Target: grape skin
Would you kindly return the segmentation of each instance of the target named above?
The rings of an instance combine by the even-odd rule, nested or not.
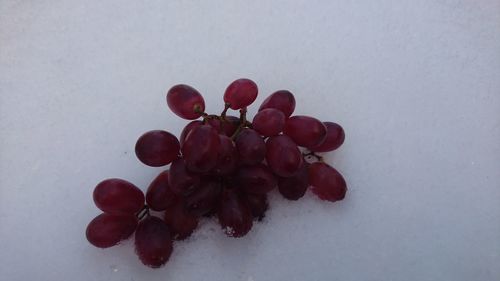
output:
[[[285,134],[292,138],[295,143],[300,146],[309,148],[310,147],[314,147],[322,143],[326,139],[327,130],[324,124],[320,121],[312,117],[306,116],[291,116],[287,121],[284,128],[284,134]]]
[[[258,94],[258,90],[257,85],[253,81],[248,79],[242,78],[243,79],[238,79],[232,82],[227,88],[224,95],[224,102],[228,103],[231,109],[236,110],[247,107],[249,105],[254,102]]]
[[[99,183],[95,188],[93,194],[93,199],[96,206],[104,212],[109,214],[122,215],[134,214],[142,208],[144,204],[144,194],[138,187],[127,181],[120,179],[114,178],[112,179],[107,179]]]
[[[253,129],[245,128],[240,133],[237,137],[235,141],[239,156],[240,163],[244,165],[253,165],[261,162],[265,158],[266,152],[266,146],[264,141],[260,135]]]
[[[182,154],[188,170],[198,173],[205,173],[214,168],[217,163],[217,152],[220,141],[217,131],[212,127],[208,125],[201,125],[201,126],[194,128],[187,136],[182,149]]]
[[[199,118],[205,110],[205,103],[203,98],[199,92],[195,89],[187,85],[180,84],[172,87],[167,93],[167,103],[172,112],[173,112],[181,118],[191,120]]]
[[[268,108],[258,112],[254,117],[252,123],[254,131],[255,130],[262,135],[267,137],[272,136],[278,135],[283,129],[285,124],[286,118],[284,114],[280,111],[272,108]]]
[[[180,148],[179,142],[175,136],[168,132],[159,130],[154,130],[145,133],[136,141],[135,151],[137,158],[143,163],[149,166],[156,167],[164,166],[169,164],[178,157]]]
[[[340,173],[335,169],[329,165],[325,163],[321,162],[317,162],[310,165],[308,174],[312,192],[317,195],[320,199],[329,201],[333,202],[338,201],[344,199],[347,189],[346,183],[344,179]]]
[[[271,137],[267,140],[266,145],[267,152],[266,153],[266,159],[269,166],[273,172],[279,176],[284,177],[289,177],[294,175],[298,172],[302,165],[303,161],[303,157],[300,151],[296,145],[291,138],[285,135]]]
[[[144,265],[154,268],[162,267],[168,260],[173,250],[171,233],[166,223],[162,220],[153,216],[148,216],[140,222],[135,234],[135,244],[136,252],[139,258]]]
[[[286,118],[290,117],[294,111],[296,102],[295,101],[294,95],[290,92],[286,90],[280,90],[275,92],[265,99],[259,109],[259,111],[269,108],[273,108],[279,110],[283,112]]]
[[[329,152],[335,150],[341,146],[344,142],[345,138],[345,134],[343,128],[339,125],[335,123],[331,122],[323,122],[327,129],[327,135],[325,139],[322,143],[315,147],[310,148],[311,151],[316,152]]]
[[[103,213],[94,218],[88,225],[86,229],[86,239],[93,245],[100,248],[107,248],[113,246],[130,237],[137,227],[138,222],[136,217],[133,215],[114,215]]]
[[[169,170],[162,172],[152,181],[147,190],[146,195],[146,203],[152,210],[159,211],[165,210],[169,206],[174,203],[176,198],[176,194],[171,190],[169,183]]]

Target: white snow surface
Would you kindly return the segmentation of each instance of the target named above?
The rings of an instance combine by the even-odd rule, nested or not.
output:
[[[206,1],[58,0],[24,1],[0,0],[0,279],[7,281],[36,280],[184,280],[245,281],[418,280],[489,281],[500,280],[500,0],[305,1]],[[344,145],[325,159],[344,175],[350,188],[345,201],[335,203],[322,202],[310,193],[297,202],[283,200],[277,192],[271,193],[271,207],[263,223],[256,223],[250,233],[241,239],[227,238],[215,221],[205,221],[189,240],[176,243],[173,255],[165,267],[154,270],[143,266],[135,255],[132,240],[106,250],[93,248],[83,236],[88,222],[99,213],[91,198],[94,186],[104,178],[122,177],[144,189],[161,169],[147,167],[136,160],[133,147],[138,136],[149,129],[165,129],[178,135],[187,121],[178,118],[166,107],[165,92],[172,84],[187,83],[203,92],[209,113],[222,111],[222,92],[232,80],[245,76],[257,82],[261,92],[250,112],[251,117],[265,97],[276,89],[290,89],[297,98],[296,114],[306,114],[343,124],[347,137]]]

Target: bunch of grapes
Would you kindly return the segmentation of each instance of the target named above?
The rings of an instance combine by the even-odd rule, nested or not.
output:
[[[176,85],[167,92],[167,102],[170,109],[182,119],[193,120],[186,125],[178,139],[168,131],[156,130],[147,132],[138,139],[135,148],[136,155],[142,163],[154,167],[170,165],[169,169],[162,172],[150,183],[145,196],[141,190],[133,184],[121,179],[107,179],[97,185],[93,193],[94,202],[103,212],[89,223],[85,235],[90,243],[99,248],[110,247],[129,237],[135,232],[135,246],[137,255],[144,264],[151,267],[160,267],[168,261],[173,249],[173,240],[181,240],[190,236],[197,227],[201,219],[216,216],[225,234],[231,237],[240,237],[246,235],[252,227],[254,220],[262,220],[268,207],[267,193],[277,187],[279,191],[286,199],[297,200],[303,196],[308,188],[321,199],[333,202],[343,199],[347,191],[346,182],[340,173],[328,164],[316,153],[333,151],[343,144],[345,136],[342,127],[332,122],[322,122],[310,116],[292,116],[295,106],[295,98],[289,91],[281,90],[274,93],[264,100],[252,122],[247,120],[247,107],[255,101],[258,93],[257,85],[249,79],[238,79],[228,86],[224,95],[225,108],[220,115],[205,114],[205,103],[201,94],[195,89],[186,85]],[[239,111],[239,117],[227,115],[229,109]],[[163,218],[154,215],[150,210],[162,212]]]

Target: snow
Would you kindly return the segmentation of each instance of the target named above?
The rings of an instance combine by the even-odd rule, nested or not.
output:
[[[500,2],[496,0],[398,1],[259,1],[115,1],[27,1],[1,0],[0,5],[0,267],[1,280],[254,280],[422,280],[500,280]],[[89,246],[83,234],[87,224],[98,212],[91,199],[92,188],[103,178],[122,177],[144,188],[161,169],[149,168],[136,161],[133,149],[137,136],[150,129],[166,129],[178,135],[185,123],[166,108],[165,90],[177,83],[189,83],[204,94],[209,112],[222,111],[222,93],[229,82],[240,77],[250,77],[261,87],[257,105],[273,90],[289,89],[297,96],[297,114],[307,114],[343,124],[347,135],[345,146],[325,158],[345,176],[350,189],[345,201],[334,203],[322,202],[309,193],[298,202],[286,201],[274,192],[271,196],[271,207],[263,223],[256,223],[248,235],[238,239],[226,237],[215,221],[204,221],[194,236],[175,245],[174,253],[165,267],[155,270],[144,267],[134,253],[132,240],[105,251]],[[249,110],[252,117],[256,106]]]

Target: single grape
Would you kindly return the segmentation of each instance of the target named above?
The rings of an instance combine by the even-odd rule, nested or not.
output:
[[[135,148],[135,152],[138,159],[143,163],[149,166],[158,167],[166,165],[170,163],[178,157],[180,148],[179,142],[175,136],[168,132],[159,130],[155,130],[147,132],[140,137],[137,142]]]
[[[243,128],[240,132],[235,141],[239,156],[241,164],[247,165],[251,165],[259,163],[265,158],[266,152],[266,147],[265,143],[263,139],[255,130],[247,128]]]
[[[258,112],[254,117],[252,124],[254,130],[255,130],[262,135],[267,137],[272,136],[278,135],[283,130],[285,123],[286,116],[280,111],[272,108],[268,108]]]
[[[192,131],[191,130],[204,124],[202,123],[204,122],[197,120],[195,120],[190,122],[186,125],[181,133],[179,140],[180,142],[180,146],[182,147],[188,134]]]
[[[95,188],[93,192],[93,199],[97,207],[106,213],[118,215],[124,215],[133,214],[141,210],[144,205],[144,194],[138,187],[127,181],[120,179],[112,178],[114,179],[107,179],[99,183]]]
[[[245,199],[250,208],[252,214],[255,219],[256,217],[259,221],[263,219],[268,208],[267,194],[256,194],[248,193],[243,195],[244,201]]]
[[[340,147],[343,143],[345,139],[345,134],[343,128],[339,125],[335,123],[331,122],[323,122],[327,129],[327,135],[325,139],[322,143],[317,146],[308,149],[314,152],[327,152],[332,151]]]
[[[238,154],[235,143],[231,139],[230,137],[223,135],[219,135],[220,143],[218,149],[218,156],[217,163],[215,167],[212,172],[217,175],[227,175],[231,173],[236,169],[238,162]]]
[[[195,185],[199,183],[200,179],[199,175],[198,175],[187,170],[184,160],[180,158],[173,161],[170,167],[168,181],[171,189],[174,193],[179,194],[186,194],[192,191]]]
[[[333,202],[344,199],[347,189],[346,183],[344,179],[340,173],[332,167],[325,163],[321,162],[317,162],[310,165],[308,174],[312,192],[317,195],[320,199],[329,201]]]
[[[211,170],[217,164],[218,148],[220,142],[218,133],[215,129],[208,125],[201,125],[201,126],[194,128],[187,136],[182,149],[183,157],[187,167],[190,171],[198,173],[205,173]]]
[[[200,182],[192,192],[185,197],[185,204],[188,211],[193,214],[198,216],[202,216],[207,214],[216,208],[218,201],[219,196],[221,192],[221,185],[219,180],[215,178],[205,177]]]
[[[114,215],[103,213],[94,218],[88,225],[86,231],[86,239],[93,245],[100,248],[107,248],[113,246],[130,237],[137,227],[138,222],[135,215]]]
[[[289,136],[283,135],[271,137],[266,141],[266,159],[267,163],[273,172],[277,175],[283,177],[289,177],[295,175],[299,170],[303,164],[303,157],[300,151],[297,146]]]
[[[173,250],[173,245],[171,235],[169,228],[165,222],[159,218],[152,216],[148,216],[140,222],[135,234],[135,245],[136,253],[144,265],[154,268],[162,267],[168,260]]]
[[[235,175],[236,182],[241,190],[243,190],[247,193],[255,193],[259,194],[266,193],[273,189],[277,185],[277,181],[275,177],[271,171],[266,165],[262,164],[258,164],[253,166],[243,166],[239,168]]]
[[[176,195],[171,189],[169,183],[169,170],[160,173],[150,184],[146,193],[146,203],[152,210],[159,211],[165,210],[169,205],[173,204],[176,197]]]
[[[278,189],[281,194],[287,199],[292,200],[297,200],[302,197],[303,197],[309,185],[308,176],[308,163],[303,160],[303,164],[298,173],[290,177],[284,178],[280,177],[278,181]]]
[[[214,118],[207,119],[207,124],[215,128],[219,134],[222,134],[230,137],[234,134],[237,129],[239,125],[240,119],[234,116],[227,116],[226,115],[225,120]]]
[[[241,237],[247,234],[250,230],[253,224],[252,219],[252,214],[250,209],[246,203],[240,199],[237,193],[232,189],[225,189],[222,193],[218,211],[217,211],[219,223],[227,236],[232,237]]]
[[[295,100],[294,95],[290,92],[286,90],[280,90],[275,92],[265,99],[259,109],[259,111],[269,108],[273,108],[279,110],[283,112],[286,118],[290,117],[294,111],[295,107]]]
[[[198,223],[198,218],[194,215],[189,213],[185,206],[185,203],[179,197],[176,202],[165,210],[165,215],[164,219],[167,225],[169,225],[171,230],[172,235],[175,240],[182,240],[190,236],[197,227]]]
[[[199,118],[205,110],[205,103],[203,98],[199,92],[195,89],[187,85],[174,85],[168,92],[167,95],[167,103],[172,112],[173,112],[181,118],[191,120]]]
[[[229,103],[231,109],[235,110],[247,107],[249,105],[254,102],[256,98],[258,93],[258,89],[256,84],[251,80],[242,78],[234,81],[228,86],[225,92],[224,97],[224,102]]]
[[[288,135],[298,145],[304,147],[312,147],[316,146],[320,144],[325,140],[327,131],[325,125],[320,121],[312,117],[306,116],[292,116],[286,121],[284,129],[284,134]]]

